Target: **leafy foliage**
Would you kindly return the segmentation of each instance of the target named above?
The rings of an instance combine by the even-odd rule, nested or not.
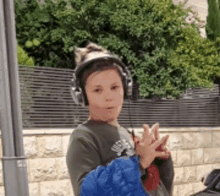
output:
[[[207,39],[204,39],[196,35],[195,29],[190,27],[186,27],[183,31],[184,36],[186,40],[179,42],[177,48],[168,58],[171,63],[172,67],[175,68],[182,69],[182,74],[180,75],[185,77],[190,88],[199,87],[207,87],[212,90],[213,86],[213,82],[216,78],[220,76],[220,60],[218,52],[219,48],[220,40],[219,37],[214,43]]]
[[[80,47],[85,46],[88,40],[101,45],[105,48],[117,54],[121,57],[123,62],[131,67],[132,75],[139,85],[140,95],[145,98],[158,97],[171,97],[178,98],[182,91],[190,87],[210,87],[215,77],[220,75],[219,64],[219,57],[217,53],[219,40],[215,41],[205,40],[200,37],[200,32],[194,24],[190,25],[184,23],[188,10],[184,10],[182,5],[177,6],[173,4],[171,0],[67,0],[45,0],[45,4],[38,4],[36,0],[17,0],[15,4],[17,37],[19,44],[27,50],[29,55],[33,56],[37,65],[43,66],[73,68],[75,67],[74,56],[74,46]],[[34,39],[38,40],[38,45],[31,44]]]
[[[216,40],[217,37],[220,37],[220,11],[219,2],[216,0],[208,0],[208,12],[206,28],[207,37],[212,40]]]
[[[22,65],[33,66],[34,66],[34,62],[33,58],[28,57],[27,53],[18,45],[17,48],[17,52],[18,64]]]
[[[55,13],[65,10],[65,1],[56,2],[45,0],[45,3],[41,5],[35,0],[25,0],[27,1],[19,0],[15,0],[15,15],[16,25],[17,39],[19,44],[27,51],[29,55],[34,57],[35,61],[35,65],[39,66],[60,67],[71,67],[74,60],[73,52],[66,52],[64,49],[66,29],[62,29],[60,23],[63,22],[58,20]]]

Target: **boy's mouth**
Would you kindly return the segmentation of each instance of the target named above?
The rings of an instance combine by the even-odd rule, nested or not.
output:
[[[109,107],[106,109],[113,109],[115,107]]]

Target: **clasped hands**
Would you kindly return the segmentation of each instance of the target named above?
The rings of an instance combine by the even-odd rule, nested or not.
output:
[[[143,125],[144,131],[143,138],[137,137],[134,138],[134,142],[136,143],[136,154],[140,155],[140,162],[141,166],[145,169],[151,165],[155,158],[159,158],[164,159],[169,158],[171,155],[171,153],[166,147],[169,136],[169,135],[164,136],[160,141],[159,138],[159,124],[157,123],[152,126],[151,133],[149,133],[149,126],[145,124]]]

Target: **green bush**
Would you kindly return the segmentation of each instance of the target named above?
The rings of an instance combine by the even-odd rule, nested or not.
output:
[[[183,69],[185,73],[181,75],[186,76],[190,88],[197,87],[206,87],[210,89],[213,87],[213,82],[220,74],[220,60],[218,52],[219,49],[220,39],[216,39],[216,42],[205,39],[201,38],[203,37],[198,36],[194,29],[190,27],[186,27],[183,31],[183,35],[186,39],[184,41],[180,41],[176,49],[168,58],[171,63],[171,67],[179,69]]]
[[[73,50],[73,46],[85,46],[88,40],[99,44],[122,57],[124,63],[131,66],[132,75],[139,85],[140,95],[145,98],[158,97],[173,97],[178,98],[182,91],[190,87],[209,87],[216,75],[220,75],[219,66],[219,57],[216,52],[218,49],[217,42],[201,39],[199,30],[194,24],[190,25],[184,23],[188,10],[182,10],[183,5],[175,6],[171,0],[68,0],[58,0],[54,1],[50,0],[45,0],[45,4],[39,5],[36,0],[17,0],[15,4],[16,22],[17,37],[19,44],[27,50],[29,55],[34,57],[36,65],[55,67],[75,68]],[[41,43],[37,46],[26,47],[25,43],[34,39],[37,39]]]
[[[220,11],[219,2],[215,0],[208,0],[208,12],[206,28],[206,33],[208,38],[212,40],[216,40],[217,37],[220,37]]]
[[[17,46],[17,53],[18,63],[19,65],[34,66],[34,62],[33,58],[28,57],[27,53],[18,45]]]
[[[71,68],[73,65],[74,57],[72,52],[68,52],[64,50],[65,39],[68,29],[62,29],[62,21],[58,21],[56,16],[56,12],[63,11],[66,9],[64,0],[58,2],[45,0],[45,3],[41,5],[35,0],[16,0],[14,6],[15,4],[15,12],[16,30],[18,43],[28,52],[28,55],[34,57],[36,67],[37,66],[57,67],[66,68]]]

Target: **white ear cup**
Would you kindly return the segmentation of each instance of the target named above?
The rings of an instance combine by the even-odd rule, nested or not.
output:
[[[132,96],[132,91],[133,81],[129,76],[126,80],[127,84],[127,99],[129,95],[129,97]]]
[[[132,95],[133,80],[131,76],[130,72],[126,66],[125,71],[126,69],[125,78],[125,84],[127,93],[126,98],[133,96]]]
[[[82,89],[79,87],[78,86],[76,80],[75,74],[73,74],[73,79],[71,80],[72,82],[71,91],[70,89],[72,97],[75,103],[78,104],[83,105],[81,106],[85,107],[85,99],[83,95]]]
[[[82,90],[79,88],[75,87],[71,87],[71,94],[73,99],[76,104],[80,104],[82,97],[81,99],[82,94]]]

